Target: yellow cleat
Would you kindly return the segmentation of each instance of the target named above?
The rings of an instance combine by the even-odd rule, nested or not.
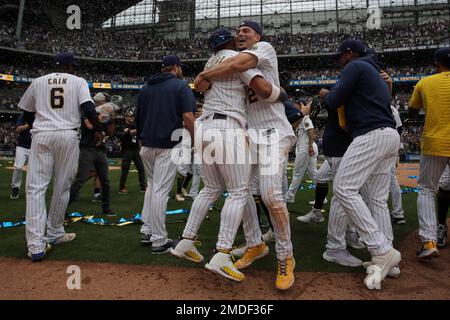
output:
[[[416,254],[418,259],[428,259],[432,257],[438,257],[439,255],[436,243],[435,241],[430,240],[422,243],[421,247],[418,250]]]
[[[247,248],[244,255],[238,260],[234,263],[234,266],[238,269],[243,269],[249,266],[256,260],[262,258],[268,254],[269,252],[269,248],[265,244],[264,242],[259,245],[252,247]]]
[[[282,290],[288,290],[294,283],[294,275],[295,261],[293,257],[289,257],[285,260],[278,260],[278,271],[276,280],[275,284],[277,289]]]

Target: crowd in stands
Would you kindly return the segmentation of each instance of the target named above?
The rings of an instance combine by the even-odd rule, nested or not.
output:
[[[24,29],[20,42],[15,39],[15,28],[4,25],[0,29],[0,46],[6,46],[42,52],[54,53],[64,51],[70,51],[80,56],[91,57],[142,60],[160,60],[162,56],[169,54],[177,54],[183,59],[195,59],[208,57],[211,53],[206,40],[203,36],[195,39],[165,39],[153,35],[147,30],[111,30],[107,29],[86,31],[76,31],[60,33],[48,27],[36,25]],[[438,45],[448,43],[450,21],[441,21],[439,22],[430,22],[419,25],[388,25],[379,30],[362,29],[364,31],[351,31],[302,33],[294,34],[280,33],[274,36],[266,36],[265,40],[271,42],[279,54],[285,54],[290,55],[312,53],[327,53],[334,52],[338,44],[343,40],[350,37],[362,39],[369,46],[377,50],[395,48]]]
[[[0,122],[0,151],[10,150],[14,150],[16,145],[17,135],[14,130],[15,122],[12,122],[9,121],[5,122]]]

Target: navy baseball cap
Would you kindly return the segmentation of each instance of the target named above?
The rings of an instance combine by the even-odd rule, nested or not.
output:
[[[445,47],[447,48],[442,48],[435,51],[434,56],[435,62],[439,63],[447,67],[450,67],[450,47]]]
[[[210,35],[209,42],[211,48],[214,49],[221,45],[225,44],[233,40],[235,38],[232,34],[228,29],[224,28],[221,28],[216,30]]]
[[[163,56],[162,63],[162,67],[166,67],[176,65],[185,67],[187,65],[182,64],[180,58],[174,55],[168,55],[164,57]]]
[[[239,28],[242,27],[246,26],[252,29],[262,37],[263,33],[262,34],[262,29],[261,27],[257,22],[249,20],[245,20],[240,24]]]
[[[366,56],[367,50],[364,44],[361,40],[353,39],[347,39],[340,44],[337,50],[338,51],[333,54],[333,56],[338,57],[342,54],[350,51],[358,53],[362,56]]]
[[[77,67],[79,66],[79,65],[74,57],[72,53],[66,52],[62,52],[64,53],[60,53],[55,56],[55,61],[56,65],[73,65]]]

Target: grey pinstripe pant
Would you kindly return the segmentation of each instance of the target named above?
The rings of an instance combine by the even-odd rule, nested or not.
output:
[[[450,165],[450,157],[445,157],[422,155],[420,161],[420,172],[418,182],[419,193],[417,203],[419,222],[419,236],[422,242],[430,240],[436,241],[437,235],[437,226],[435,201],[437,192],[439,187],[439,181],[445,169],[446,165]]]
[[[26,235],[28,246],[28,250],[33,254],[39,253],[44,250],[46,242],[51,242],[64,235],[64,217],[68,204],[70,196],[70,189],[71,183],[76,173],[79,154],[79,142],[77,132],[73,130],[66,130],[62,131],[54,131],[40,132],[33,134],[33,138],[31,148],[26,183],[27,187],[26,210]],[[48,215],[46,209],[45,195],[53,173],[54,177],[53,194]]]
[[[370,252],[374,256],[384,254],[392,248],[392,229],[387,201],[389,190],[389,170],[397,154],[400,142],[398,132],[392,128],[376,129],[355,138],[348,148],[342,159],[335,177],[333,188],[336,201],[340,204]],[[367,204],[362,199],[361,193],[365,197]]]

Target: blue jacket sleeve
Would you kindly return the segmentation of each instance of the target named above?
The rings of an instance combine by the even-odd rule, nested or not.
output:
[[[352,92],[359,77],[360,69],[356,63],[349,63],[343,70],[338,82],[330,92],[325,98],[325,102],[328,108],[332,109],[336,109],[343,105],[346,99]]]
[[[181,112],[183,113],[188,112],[195,112],[196,110],[196,103],[194,95],[190,87],[186,85],[183,84],[180,91]]]

